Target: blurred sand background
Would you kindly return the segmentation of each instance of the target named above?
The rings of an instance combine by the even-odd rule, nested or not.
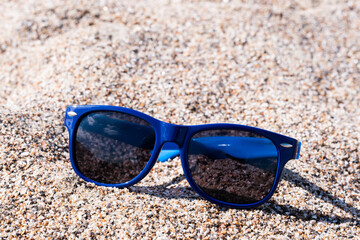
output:
[[[359,239],[360,233],[360,43],[360,1],[337,0],[175,1],[59,1],[16,1],[0,2],[0,239],[91,239],[241,239]],[[202,199],[191,190],[183,176],[179,158],[157,165],[143,181],[128,189],[115,189],[94,186],[81,180],[71,168],[68,151],[68,134],[63,122],[66,106],[71,104],[101,104],[123,106],[139,110],[162,120],[179,124],[197,124],[215,122],[230,122],[260,127],[299,139],[304,143],[300,159],[289,163],[277,191],[269,203],[255,209],[241,210],[221,208]]]

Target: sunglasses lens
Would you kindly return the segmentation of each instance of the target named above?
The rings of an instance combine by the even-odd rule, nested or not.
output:
[[[200,131],[195,134],[190,141],[188,153],[188,158],[191,174],[193,179],[199,188],[208,195],[214,198],[228,203],[243,204],[255,203],[266,197],[273,186],[277,169],[278,157],[277,149],[272,141],[261,135],[244,130],[226,129]]]
[[[77,129],[75,145],[75,163],[77,168],[83,175],[92,180],[102,183],[116,184],[117,183],[123,183],[133,179],[144,169],[150,157],[155,144],[155,133],[154,129],[149,123],[142,119],[125,113],[105,111],[93,112],[85,116],[81,121]]]

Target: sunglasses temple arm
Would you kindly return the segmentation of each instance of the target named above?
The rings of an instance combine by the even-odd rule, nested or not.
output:
[[[297,147],[296,150],[296,154],[295,152],[296,156],[295,159],[299,159],[300,155],[301,147],[301,141],[298,141]]]
[[[191,139],[188,152],[190,154],[201,154],[206,156],[210,158],[219,159],[229,158],[245,160],[252,160],[264,158],[277,158],[277,152],[270,140],[263,138],[231,137],[232,136],[215,136],[213,137],[208,137]],[[181,153],[180,152],[177,147],[170,144],[166,144],[163,148],[158,158],[159,162],[164,162],[177,156]]]
[[[155,138],[155,133],[151,127],[131,122],[118,119],[114,119],[106,116],[99,115],[94,117],[95,118],[96,126],[88,119],[84,119],[82,122],[81,127],[85,132],[90,132],[104,136],[128,144],[145,149],[151,149],[153,146],[153,142]]]

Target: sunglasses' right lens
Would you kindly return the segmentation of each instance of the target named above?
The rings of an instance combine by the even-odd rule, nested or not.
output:
[[[196,184],[208,195],[218,200],[230,203],[241,204],[255,203],[266,197],[270,191],[274,183],[277,169],[278,156],[277,149],[273,142],[265,137],[258,134],[243,130],[233,129],[217,129],[203,131],[196,133],[190,141],[188,153],[188,159],[192,177]]]
[[[155,144],[155,130],[149,123],[142,119],[131,115],[119,112],[101,111],[93,112],[85,116],[81,121],[77,129],[75,146],[75,163],[78,170],[86,177],[97,182],[112,184],[124,183],[133,179],[144,169],[150,158]]]

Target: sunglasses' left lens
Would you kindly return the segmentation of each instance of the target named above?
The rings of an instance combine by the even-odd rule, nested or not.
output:
[[[97,111],[89,114],[82,118],[78,126],[76,133],[76,139],[74,147],[75,158],[74,158],[77,169],[86,177],[97,182],[112,184],[124,183],[133,179],[144,169],[150,158],[155,144],[155,130],[149,123],[142,119],[125,113],[106,111]]]
[[[278,160],[278,155],[277,148],[271,140],[262,135],[245,130],[239,129],[215,129],[197,132],[190,141],[188,152],[188,160],[191,174],[194,181],[199,188],[206,194],[214,199],[229,203],[242,204],[248,204],[258,202],[265,198],[271,190],[274,183],[277,170]]]

